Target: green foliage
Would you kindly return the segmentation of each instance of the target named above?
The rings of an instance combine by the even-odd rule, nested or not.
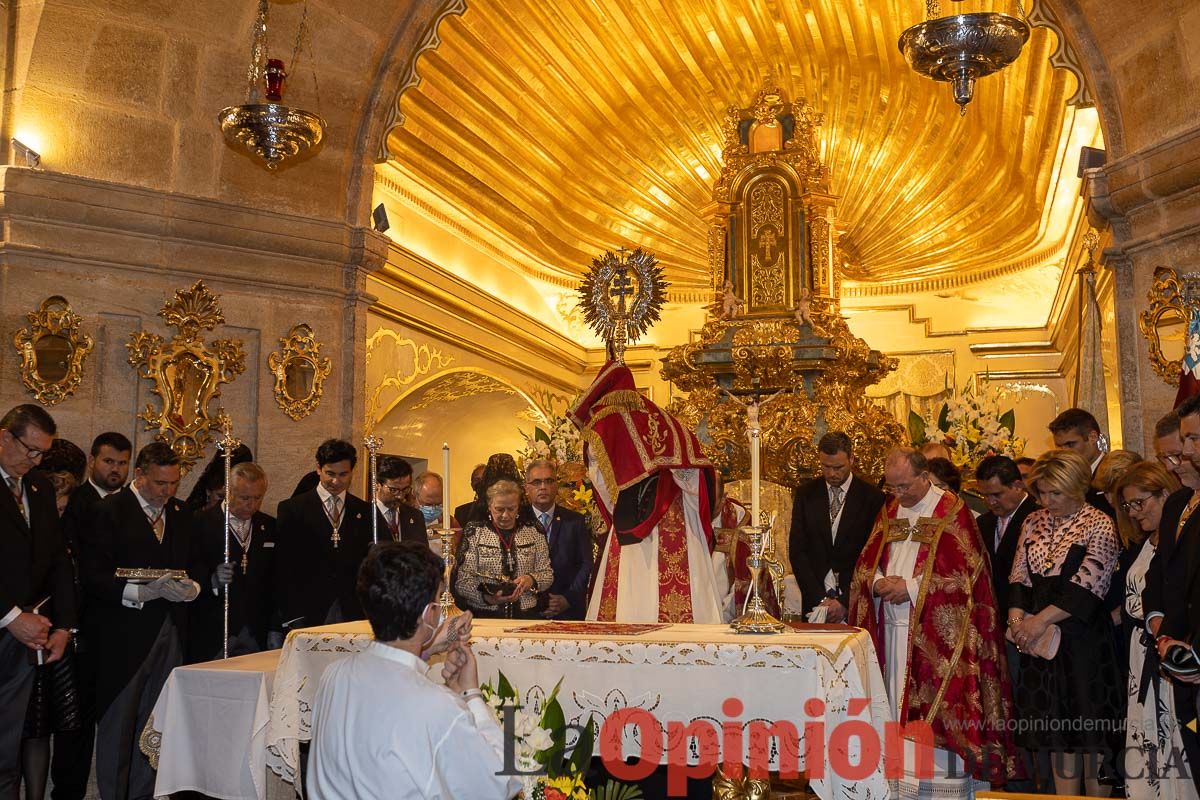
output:
[[[999,417],[999,424],[1008,430],[1010,434],[1015,436],[1015,409],[1010,409]]]
[[[914,447],[919,447],[927,442],[926,429],[926,425],[925,421],[916,411],[910,410],[908,418],[908,430],[911,442]]]
[[[535,427],[534,436],[535,441],[540,441],[549,445],[552,441],[549,433],[540,427]]]
[[[946,432],[950,429],[949,418],[949,405],[944,403],[939,413],[937,426],[939,430]]]
[[[604,786],[594,789],[592,793],[593,800],[639,800],[644,797],[640,789],[635,785],[621,783],[610,779]]]

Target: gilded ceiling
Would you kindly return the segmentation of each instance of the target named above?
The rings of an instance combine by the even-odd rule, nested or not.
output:
[[[401,101],[407,120],[389,139],[392,166],[402,174],[410,200],[494,249],[501,248],[539,277],[563,284],[574,279],[599,251],[621,245],[645,245],[657,254],[676,290],[708,286],[705,211],[720,167],[720,128],[727,105],[747,106],[771,69],[790,98],[804,97],[825,115],[820,147],[839,201],[838,224],[853,276],[873,282],[981,270],[1024,261],[1046,249],[1044,208],[1058,176],[1067,172],[1063,150],[1076,78],[1049,65],[1055,34],[1037,27],[1019,61],[1005,73],[982,80],[966,116],[961,118],[946,86],[910,72],[895,44],[902,30],[922,18],[923,3],[912,0],[569,0],[550,4],[528,0],[472,0],[465,14],[442,22],[440,46],[419,63],[422,83]],[[968,0],[955,10],[1006,10],[1003,1]]]

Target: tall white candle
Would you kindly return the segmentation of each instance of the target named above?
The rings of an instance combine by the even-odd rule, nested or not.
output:
[[[448,443],[444,443],[442,448],[443,452],[443,501],[442,528],[446,530],[450,530],[450,504],[449,500],[450,480],[450,451]]]
[[[759,438],[760,432],[757,428],[753,427],[749,430],[750,442],[751,472],[751,498],[752,518],[751,525],[756,526],[760,524],[760,443]]]

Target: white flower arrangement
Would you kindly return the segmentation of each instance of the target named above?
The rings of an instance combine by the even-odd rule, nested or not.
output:
[[[941,442],[950,449],[952,461],[959,467],[974,467],[984,458],[994,455],[1007,455],[1015,458],[1023,454],[1026,441],[1015,435],[1015,410],[1011,407],[1002,412],[1000,407],[1008,402],[1013,393],[1003,388],[991,386],[977,391],[969,386],[957,392],[938,409],[925,417],[910,411],[909,428],[914,447],[930,442]]]

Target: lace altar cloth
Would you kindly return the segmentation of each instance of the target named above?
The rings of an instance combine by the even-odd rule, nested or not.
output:
[[[889,796],[881,757],[890,713],[883,680],[869,636],[861,630],[842,626],[817,626],[776,635],[737,635],[724,625],[672,625],[623,637],[606,631],[594,637],[575,632],[554,634],[509,620],[476,620],[473,624],[473,642],[482,681],[495,680],[500,670],[535,709],[562,678],[559,698],[568,724],[584,725],[591,716],[599,725],[619,708],[639,708],[651,713],[660,727],[652,732],[661,746],[660,763],[666,763],[673,746],[665,732],[669,724],[706,720],[718,727],[739,722],[743,731],[743,763],[750,763],[751,730],[763,723],[791,722],[800,738],[784,746],[809,775],[811,788],[824,800],[882,800]],[[294,781],[300,742],[311,739],[311,707],[323,669],[338,659],[363,649],[372,638],[366,621],[293,631],[288,637],[275,675],[266,740],[268,767],[287,781]],[[805,764],[805,728],[823,735],[825,763],[816,770]],[[641,728],[626,727],[621,746],[626,757],[641,753]],[[769,739],[770,768],[780,767],[779,740]],[[696,738],[685,743],[690,764],[701,757]],[[724,713],[729,697],[742,701],[742,713]],[[839,763],[861,768],[847,778],[832,768]],[[431,676],[441,672],[435,663]]]

